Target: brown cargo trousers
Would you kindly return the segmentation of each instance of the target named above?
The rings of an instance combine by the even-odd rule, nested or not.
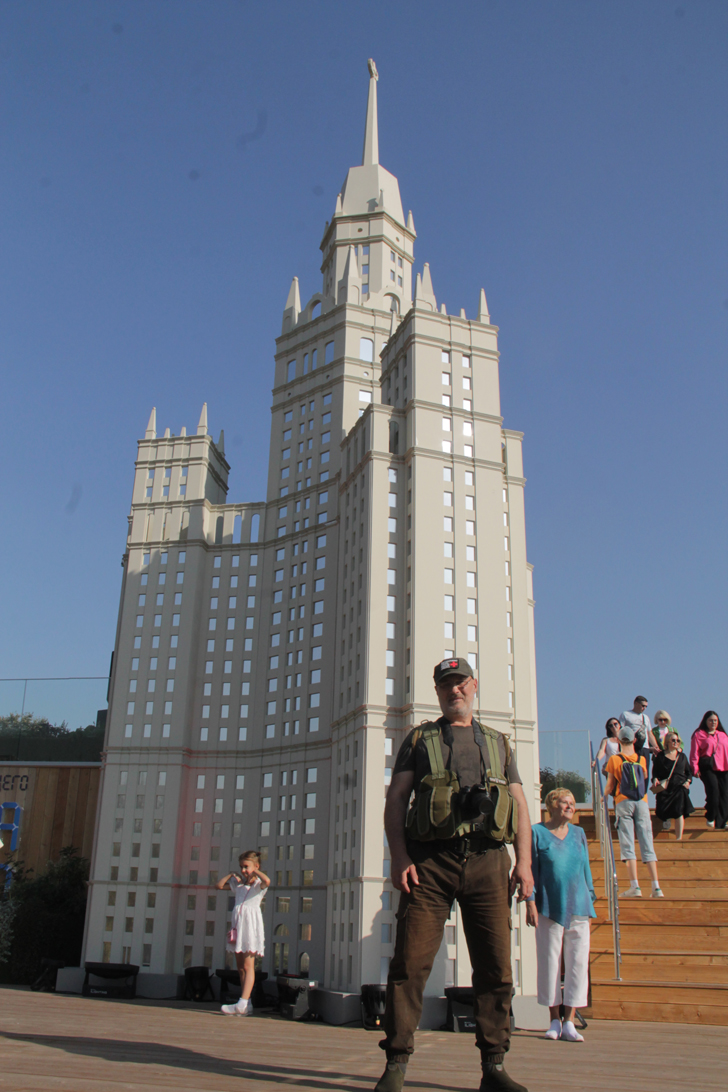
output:
[[[414,1050],[414,1035],[422,1012],[424,988],[442,940],[444,927],[455,899],[459,904],[473,972],[474,1012],[476,1027],[476,1044],[488,1061],[501,1062],[510,1044],[510,1012],[512,991],[510,902],[508,892],[510,858],[505,848],[494,848],[466,857],[430,843],[408,843],[408,849],[417,869],[419,885],[410,884],[411,894],[401,893],[398,911],[395,950],[389,969],[383,1025],[387,1038],[380,1043],[389,1058],[410,1055]]]

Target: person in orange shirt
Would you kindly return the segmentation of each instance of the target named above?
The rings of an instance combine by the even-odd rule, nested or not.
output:
[[[647,797],[647,764],[644,757],[635,753],[635,731],[630,727],[623,727],[618,734],[620,753],[612,756],[606,764],[607,779],[606,793],[614,797],[621,858],[626,864],[631,886],[620,897],[642,897],[638,881],[635,845],[635,832],[639,843],[642,863],[646,865],[652,881],[652,898],[664,897],[659,885],[655,852],[653,842],[651,819]]]

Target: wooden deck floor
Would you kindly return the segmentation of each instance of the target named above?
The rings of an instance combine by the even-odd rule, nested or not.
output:
[[[0,988],[0,1089],[16,1092],[145,1092],[153,1090],[199,1090],[203,1092],[253,1092],[300,1088],[358,1092],[372,1088],[383,1067],[383,1054],[377,1047],[378,1035],[355,1027],[337,1028],[318,1023],[300,1024],[265,1015],[246,1019],[222,1017],[215,1006],[145,1001],[124,1002],[32,993],[22,988]],[[618,1072],[631,1075],[646,1092],[677,1092],[698,1087],[702,1092],[725,1089],[725,1028],[595,1020],[588,1027],[585,1044],[549,1043],[534,1033],[517,1033],[508,1060],[508,1070],[532,1092],[612,1092],[615,1084],[615,1057],[619,1058]],[[464,1092],[479,1087],[478,1055],[469,1036],[429,1031],[420,1032],[406,1087],[413,1092]]]

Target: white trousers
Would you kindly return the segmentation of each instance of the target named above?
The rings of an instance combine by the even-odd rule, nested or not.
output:
[[[536,930],[537,964],[537,982],[538,1004],[553,1007],[562,1004],[561,977],[561,962],[563,950],[565,972],[564,976],[563,1003],[566,1007],[585,1007],[588,1000],[588,978],[590,939],[590,921],[588,917],[572,916],[567,928],[540,913]]]

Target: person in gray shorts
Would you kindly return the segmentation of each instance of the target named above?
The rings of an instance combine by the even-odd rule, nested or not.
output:
[[[621,893],[621,897],[642,897],[638,881],[635,847],[635,833],[639,844],[642,863],[646,865],[652,881],[652,898],[664,897],[659,884],[652,832],[651,818],[647,798],[647,765],[645,759],[634,750],[635,732],[631,727],[623,727],[618,734],[620,752],[609,759],[606,765],[607,778],[606,793],[614,797],[621,858],[626,864],[630,882],[629,889]]]

